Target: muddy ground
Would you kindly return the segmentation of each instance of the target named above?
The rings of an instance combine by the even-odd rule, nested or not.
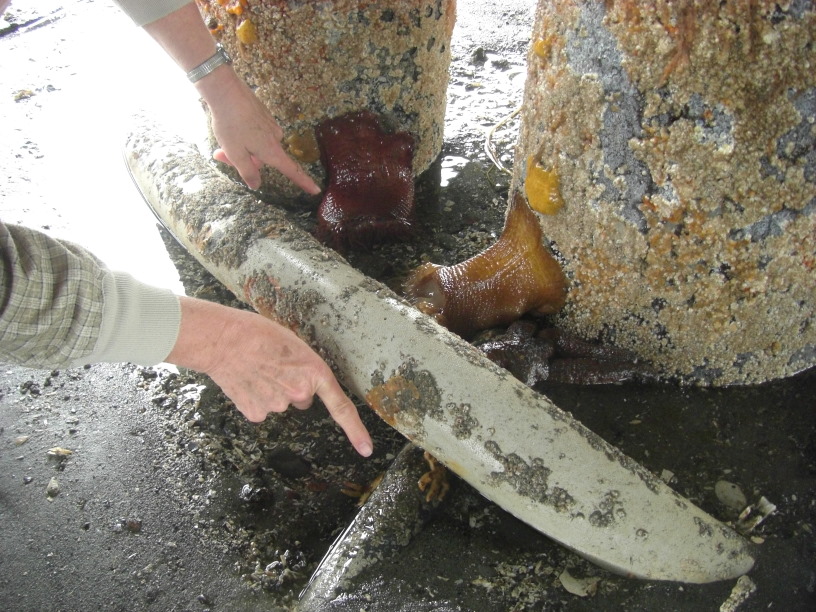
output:
[[[189,373],[116,364],[53,372],[4,367],[0,379],[0,608],[11,610],[290,610],[326,550],[358,512],[347,483],[367,484],[390,465],[405,441],[360,403],[361,412],[374,437],[376,452],[370,460],[357,457],[321,406],[273,417],[259,427],[246,422],[207,378]],[[766,497],[778,509],[750,534],[759,547],[757,566],[749,575],[755,589],[741,601],[731,596],[735,581],[699,586],[627,580],[595,567],[522,524],[457,480],[424,529],[396,554],[372,567],[331,610],[380,610],[810,610],[816,608],[816,371],[754,388],[711,389],[681,388],[666,384],[628,384],[587,387],[551,384],[544,390],[554,402],[655,473],[664,475],[675,489],[721,521],[735,521],[740,506]],[[356,266],[393,285],[419,260],[452,263],[481,250],[499,235],[509,178],[494,168],[483,151],[484,133],[520,103],[533,2],[480,3],[460,0],[460,18],[455,33],[445,148],[441,159],[421,184],[419,206],[422,230],[415,241],[349,257]],[[21,2],[12,8],[19,21],[50,15],[38,28],[30,25],[0,37],[2,60],[26,68],[15,80],[6,72],[1,84],[2,108],[17,115],[2,127],[6,149],[0,157],[4,181],[0,211],[5,221],[26,223],[69,238],[87,235],[89,212],[81,210],[73,222],[71,207],[93,197],[145,211],[126,181],[86,186],[80,196],[46,204],[36,198],[46,170],[69,162],[50,153],[31,124],[65,107],[66,99],[89,91],[71,84],[89,74],[75,63],[80,40],[124,37],[129,47],[150,44],[133,36],[107,3],[78,2],[52,14],[47,3]],[[95,232],[120,234],[128,251],[127,234],[147,233],[125,266],[143,277],[173,267],[188,293],[232,304],[233,298],[150,221],[136,213],[124,232],[109,220],[96,223]],[[25,51],[28,40],[53,47],[48,72]],[[498,154],[509,164],[514,135],[512,122],[495,137]],[[719,481],[732,483],[730,498],[714,492]],[[300,214],[307,225],[313,218],[306,209]],[[159,262],[143,265],[160,250]],[[105,100],[103,83],[94,98]],[[33,95],[13,100],[24,89]]]

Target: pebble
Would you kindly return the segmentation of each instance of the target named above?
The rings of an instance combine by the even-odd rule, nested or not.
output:
[[[661,480],[667,484],[671,483],[675,476],[675,475],[672,471],[667,469],[663,469],[660,476]]]
[[[58,481],[56,477],[52,477],[49,481],[46,489],[46,493],[49,498],[53,498],[60,494],[60,487]]]
[[[140,533],[142,526],[142,522],[140,519],[132,518],[120,518],[111,528],[114,533],[121,533],[125,531],[132,533]]]
[[[723,480],[721,480],[716,483],[714,488],[715,494],[719,501],[729,508],[736,510],[742,510],[747,504],[747,500],[744,494],[736,484]]]

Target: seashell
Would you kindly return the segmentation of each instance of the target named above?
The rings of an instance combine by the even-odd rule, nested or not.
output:
[[[389,134],[384,131],[378,117],[369,111],[358,111],[324,121],[315,129],[322,160],[328,175],[328,184],[318,211],[317,237],[327,245],[340,250],[358,246],[369,246],[377,242],[405,238],[411,233],[414,223],[413,137],[405,132]]]
[[[440,324],[463,337],[467,338],[478,331],[514,321],[526,313],[541,315],[553,314],[563,307],[566,297],[566,279],[558,263],[542,242],[542,234],[537,218],[520,193],[516,193],[508,208],[504,228],[498,241],[481,253],[463,262],[450,266],[443,266],[427,263],[414,270],[405,283],[405,295],[420,311],[435,317]]]

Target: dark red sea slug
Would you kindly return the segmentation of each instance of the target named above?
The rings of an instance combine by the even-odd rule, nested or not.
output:
[[[328,184],[318,211],[317,237],[326,244],[340,250],[357,247],[366,247],[382,241],[403,239],[409,236],[414,226],[414,179],[412,166],[414,143],[412,136],[406,132],[386,133],[378,116],[369,111],[359,111],[326,120],[316,128],[316,137],[321,153],[321,159],[328,175]]]

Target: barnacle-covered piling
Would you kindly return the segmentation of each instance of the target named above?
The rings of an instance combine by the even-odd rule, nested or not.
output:
[[[546,185],[541,168],[557,176],[564,207],[541,223],[563,258],[571,289],[558,325],[574,333],[636,351],[663,375],[705,385],[755,383],[790,375],[816,364],[816,65],[816,8],[812,2],[606,1],[540,0],[537,6],[514,171],[515,189]]]
[[[395,131],[409,133],[415,140],[414,174],[420,175],[441,152],[450,56],[450,41],[455,21],[456,0],[397,1],[325,0],[310,2],[290,0],[196,0],[199,8],[213,35],[233,56],[235,69],[255,90],[256,94],[276,118],[287,136],[302,140],[311,138],[315,127],[326,119],[363,109],[388,117]],[[290,183],[275,170],[266,169],[263,173],[265,190],[286,194],[296,194]],[[289,152],[303,163],[306,170],[317,178],[324,174],[316,159],[299,157],[299,147],[289,147]]]

